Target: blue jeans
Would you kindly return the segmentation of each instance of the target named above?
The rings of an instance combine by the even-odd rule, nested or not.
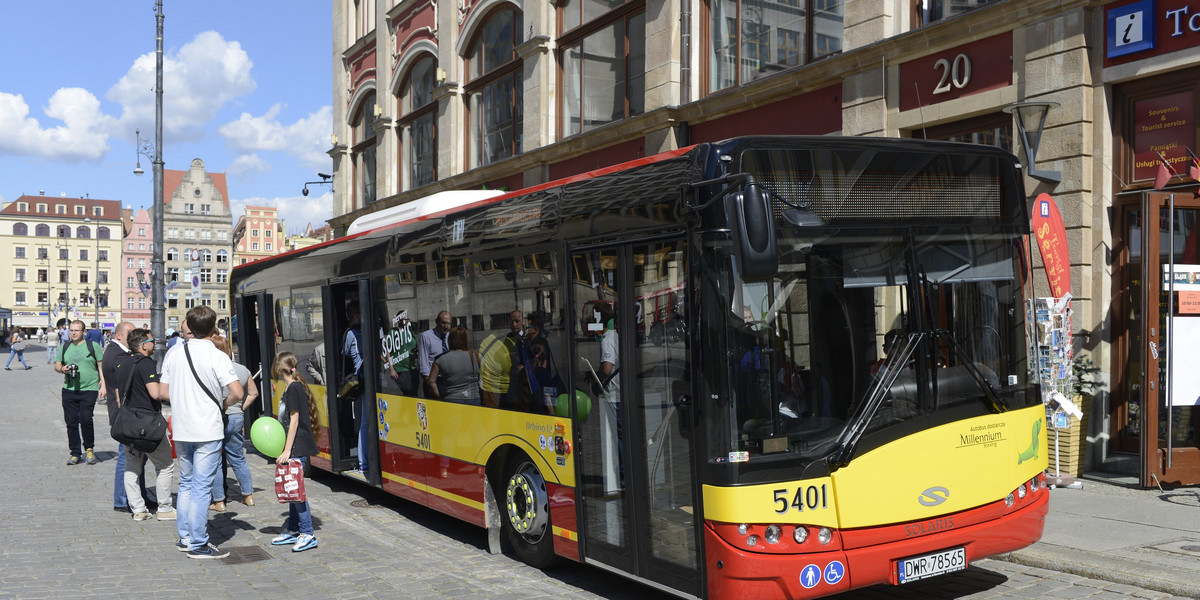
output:
[[[297,531],[302,534],[313,535],[314,533],[310,509],[308,502],[293,502],[289,503],[289,515],[284,527],[285,531]],[[293,457],[302,461],[305,467],[307,467],[308,461],[308,457]]]
[[[374,401],[373,399],[364,394],[359,400],[361,407],[361,419],[358,443],[358,447],[359,469],[365,473],[369,471],[369,450],[371,446],[371,441],[369,437],[369,428],[371,417],[371,406],[369,403]]]
[[[126,457],[125,448],[124,444],[118,444],[118,448],[114,484],[114,497],[113,504],[115,508],[128,508],[128,501],[124,484],[124,477]],[[148,501],[148,497],[144,477],[145,457],[143,456],[140,460],[142,467],[138,472],[138,481],[141,494],[143,499]],[[160,489],[159,494],[163,493]],[[168,494],[170,490],[166,490]]]
[[[47,363],[52,364],[55,360],[57,352],[57,346],[47,346],[46,350],[47,352]]]
[[[14,357],[18,358],[21,364],[27,368],[30,368],[23,357],[23,350],[12,350],[10,346],[10,355],[6,364],[5,368],[9,368]]]
[[[244,413],[228,414],[228,422],[225,429],[224,448],[224,454],[229,465],[233,470],[243,497],[253,492],[250,470],[244,454]],[[226,500],[224,473],[219,469],[214,479],[212,496],[215,501],[222,501]]]
[[[189,550],[196,550],[208,544],[207,522],[213,479],[219,468],[221,439],[207,442],[194,442],[174,441],[178,462],[180,481],[179,495],[177,501],[177,531],[180,538],[189,540]]]

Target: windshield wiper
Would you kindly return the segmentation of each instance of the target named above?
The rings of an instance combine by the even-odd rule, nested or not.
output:
[[[902,346],[898,342],[888,349],[888,354],[879,371],[880,376],[838,441],[839,449],[832,454],[829,463],[832,471],[847,465],[856,445],[865,433],[870,423],[906,364],[907,365],[926,334],[922,332],[909,333]]]
[[[950,331],[946,330],[934,330],[935,341],[940,336],[947,344],[983,392],[993,412],[998,413],[1006,412],[1008,408],[1006,401],[1002,400],[996,392],[995,388],[979,368],[978,364],[967,355],[960,344],[956,342]]]

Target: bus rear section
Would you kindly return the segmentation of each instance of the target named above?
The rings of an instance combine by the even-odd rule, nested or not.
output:
[[[1027,257],[1028,212],[1012,157],[991,149],[894,141],[890,144],[847,143],[802,151],[756,139],[723,149],[720,183],[741,182],[697,191],[695,203],[723,201],[735,224],[701,232],[700,343],[705,369],[697,398],[702,436],[698,443],[708,597],[809,598],[882,583],[900,585],[966,568],[979,559],[1021,548],[1040,539],[1048,503],[1042,473],[1047,466],[1045,414],[1030,363]],[[754,231],[754,215],[773,214],[771,243],[746,244],[728,231]],[[750,205],[759,200],[769,203],[769,212]]]

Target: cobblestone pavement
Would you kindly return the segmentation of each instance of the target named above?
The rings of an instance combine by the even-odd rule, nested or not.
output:
[[[35,369],[0,373],[5,408],[0,417],[0,505],[4,513],[0,521],[0,598],[147,598],[180,597],[215,598],[341,598],[474,598],[530,600],[541,598],[666,599],[666,594],[588,566],[572,564],[548,571],[534,570],[508,556],[487,554],[484,531],[341,477],[318,474],[307,482],[320,548],[300,554],[268,544],[286,517],[286,507],[275,502],[270,485],[273,464],[255,454],[250,459],[257,504],[247,508],[232,491],[226,513],[209,513],[213,542],[232,553],[228,559],[195,561],[174,550],[175,522],[133,522],[129,515],[111,510],[116,443],[108,436],[106,408],[98,405],[95,413],[97,465],[66,466],[67,450],[59,394],[60,377],[44,362],[44,351],[25,354]],[[962,572],[900,588],[878,587],[838,596],[844,599],[893,598],[1170,598],[1165,594],[989,559]]]

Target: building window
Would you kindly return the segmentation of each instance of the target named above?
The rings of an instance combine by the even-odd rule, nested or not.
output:
[[[175,282],[179,281],[179,267],[168,267],[166,270],[167,277],[165,281],[169,283],[170,282]]]
[[[742,84],[841,51],[843,27],[843,0],[712,0],[709,4],[708,27],[705,32],[708,51],[707,92],[713,92]],[[806,31],[812,31],[812,39],[806,39]],[[811,23],[806,22],[806,15],[813,15]]]
[[[523,18],[521,13],[507,8],[495,12],[478,31],[467,55],[467,70],[469,81],[464,88],[468,98],[470,142],[470,169],[482,166],[522,153],[523,62],[517,57],[515,49],[521,37]]]
[[[168,233],[167,237],[173,239],[178,238],[178,229],[175,227],[171,227],[168,229]]]
[[[216,255],[216,263],[228,263],[228,256],[227,251],[223,250],[219,250]]]
[[[68,270],[63,269],[59,270],[59,274],[58,283],[68,283],[69,274]]]
[[[39,247],[37,250],[37,259],[48,259],[48,248],[44,247]]]
[[[1002,113],[997,113],[940,126],[929,127],[925,132],[915,132],[929,139],[970,143],[993,146],[1012,153],[1015,149],[1013,138],[1013,121],[1010,115]]]
[[[610,11],[616,15],[606,17],[598,30],[589,26],[587,35],[568,33],[559,39],[564,85],[561,131],[563,136],[568,136],[644,112],[645,62],[645,12],[629,15],[621,11]],[[562,10],[574,12],[582,10],[577,6],[567,6]]]
[[[13,229],[13,236],[28,236],[28,226],[24,223],[19,222],[14,224]]]
[[[126,308],[129,310],[133,310],[135,306],[135,300],[133,296],[128,296],[127,299]]]
[[[211,230],[207,229],[204,229],[200,231],[202,241],[203,240],[210,240],[212,236],[211,235]]]
[[[217,233],[217,240],[220,241],[226,241],[227,239],[228,232],[223,230],[219,230]]]
[[[89,283],[89,272],[85,270],[81,270],[79,273],[79,277],[78,279],[79,283]]]
[[[266,242],[264,247],[265,251],[272,251],[272,243],[268,242]]]
[[[15,291],[15,305],[26,305],[26,292],[22,291]]]
[[[135,286],[135,278],[131,276],[126,278],[126,287],[129,288],[134,288]]]
[[[184,203],[184,214],[195,214],[195,203]]]
[[[17,282],[26,282],[26,270],[23,268],[16,268],[15,271],[15,275],[14,280]]]
[[[228,283],[228,269],[216,269],[216,283]]]
[[[144,298],[138,298],[138,310],[142,310],[146,309],[146,299]]]
[[[39,269],[37,273],[37,281],[40,283],[48,283],[48,269]]]
[[[108,251],[103,249],[98,250],[98,261],[108,261]]]
[[[127,269],[133,269],[135,265],[135,261],[132,257],[127,259],[126,266]]]
[[[355,190],[361,202],[359,207],[365,207],[373,203],[376,198],[376,137],[374,127],[375,120],[374,109],[376,102],[376,94],[369,94],[360,105],[353,121],[354,138],[355,142],[351,153],[352,163],[354,167]]]
[[[138,232],[138,237],[142,237],[146,236],[146,229],[143,227],[139,227]]]
[[[200,204],[201,215],[211,215],[211,205],[207,204]]]
[[[97,235],[98,239],[105,240],[110,239],[110,229],[106,226],[97,226]]]
[[[56,204],[55,209],[55,213],[58,214],[63,215],[67,214],[66,206],[62,204]]]
[[[212,283],[212,268],[200,268],[200,279],[202,283]]]
[[[251,236],[254,237],[259,237],[259,230],[257,229],[252,229],[251,232]]]
[[[109,281],[108,271],[98,271],[98,279],[97,284],[107,284]]]
[[[203,262],[212,262],[212,253],[210,249],[203,249],[201,252]]]
[[[227,305],[227,300],[226,295],[220,293],[217,297],[218,310],[227,310],[228,306]]]
[[[66,225],[60,225],[57,229],[57,233],[59,238],[71,238],[71,228]]]
[[[138,250],[141,251],[146,251],[146,245],[144,244],[138,244]],[[132,244],[130,249],[132,250]]]
[[[179,259],[179,252],[177,248],[171,247],[166,252],[166,261],[175,261]]]
[[[142,269],[146,268],[146,259],[142,258],[138,258],[138,268]]]
[[[85,247],[85,249],[80,249],[79,252],[79,260],[84,261],[85,261],[89,260],[88,255],[88,251]]]
[[[50,233],[50,227],[46,224],[38,224],[35,228],[35,236],[40,237],[49,237]]]
[[[69,260],[69,249],[64,247],[59,249],[59,254],[58,258],[61,260]]]
[[[185,228],[184,233],[184,239],[196,239],[195,231],[193,228]]]
[[[946,18],[952,17],[999,0],[926,0],[912,3],[913,11],[911,17],[914,28],[927,24],[931,24]]]
[[[399,102],[401,115],[398,121],[397,133],[401,139],[400,150],[397,154],[405,181],[404,189],[411,189],[429,184],[436,180],[436,116],[437,104],[432,93],[435,87],[436,59],[431,56],[425,56],[414,62],[401,87]]]
[[[44,306],[48,303],[49,294],[46,292],[38,292],[38,306]]]
[[[15,258],[26,258],[26,248],[22,246],[16,246],[15,249]]]
[[[258,251],[259,249],[259,245],[257,242],[253,242],[252,245],[252,251]]]
[[[37,212],[42,213],[46,213],[48,210],[48,204],[44,203],[39,203],[35,206],[37,206]]]
[[[135,247],[134,243],[131,242],[127,244],[127,249],[128,251],[132,251],[136,248]]]
[[[78,226],[76,229],[76,237],[82,239],[91,239],[91,232],[90,227],[84,226]]]

